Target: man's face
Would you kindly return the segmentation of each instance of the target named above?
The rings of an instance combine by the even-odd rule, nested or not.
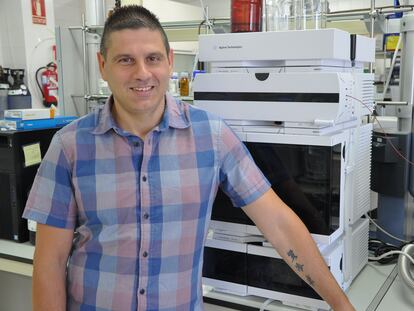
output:
[[[100,71],[103,79],[108,82],[114,97],[115,108],[119,114],[140,115],[157,111],[163,111],[164,107],[164,97],[168,87],[168,83],[173,69],[173,54],[171,50],[168,56],[160,32],[155,30],[145,28],[139,29],[128,29],[112,32],[108,37],[106,59],[99,52],[98,57]]]

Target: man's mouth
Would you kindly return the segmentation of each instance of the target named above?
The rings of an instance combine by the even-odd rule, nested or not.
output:
[[[133,90],[139,92],[147,92],[154,88],[154,86],[149,86],[145,87],[136,87],[130,88]]]

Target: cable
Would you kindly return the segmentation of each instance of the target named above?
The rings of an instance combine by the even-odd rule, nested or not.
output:
[[[378,263],[383,264],[388,264],[393,262],[397,260],[398,259],[398,255],[394,254],[390,254],[388,253],[392,251],[400,251],[400,248],[391,244],[386,243],[380,240],[376,240],[370,239],[368,243],[368,249],[372,257],[369,257],[368,260],[373,261],[378,261]],[[383,255],[385,254],[389,254],[381,258],[378,258]]]
[[[375,121],[377,122],[380,127],[382,131],[382,134],[384,134],[384,137],[391,146],[397,155],[409,164],[414,166],[414,162],[411,161],[402,154],[392,142],[390,138],[387,134],[379,121],[374,114],[374,112],[370,109],[371,108],[364,103],[364,102],[352,96],[348,95],[346,95],[346,96],[355,100],[359,102],[367,108],[370,112]]]
[[[392,238],[400,242],[406,243],[410,243],[410,241],[404,240],[397,237],[391,234],[384,229],[373,220],[368,214],[369,213],[365,213],[365,215],[374,225],[375,226],[381,231]]]
[[[264,311],[266,310],[265,308],[269,305],[275,300],[270,298],[266,300],[262,305],[260,309],[260,311]]]
[[[414,258],[408,254],[413,249],[414,241],[407,241],[394,236],[386,231],[380,226],[365,212],[365,216],[380,230],[387,235],[396,240],[405,243],[399,247],[389,244],[377,239],[370,239],[368,246],[369,250],[374,252],[375,257],[368,257],[368,261],[377,261],[378,263],[385,264],[390,263],[398,259],[398,273],[403,280],[409,287],[414,288],[414,280],[411,273],[409,271],[409,264],[407,261],[408,258],[413,266],[414,264]],[[379,125],[384,135],[384,137],[391,146],[397,155],[411,165],[414,165],[414,163],[405,157],[394,145],[390,139],[379,121],[369,106],[362,101],[350,95],[345,95],[359,102],[369,110],[374,119]]]
[[[403,255],[407,257],[411,262],[413,265],[414,263],[414,258],[413,258],[408,254],[402,251],[397,250],[395,251],[390,251],[381,255],[377,257],[369,257],[368,259],[372,261],[379,261],[385,258],[395,254],[399,255]],[[398,256],[397,257],[398,259]]]
[[[406,285],[412,289],[414,289],[414,274],[413,265],[414,263],[411,259],[411,263],[407,260],[408,256],[401,256],[401,254],[398,260],[398,273],[399,275],[406,284]],[[409,255],[414,256],[414,244],[410,244],[403,247],[402,252]]]

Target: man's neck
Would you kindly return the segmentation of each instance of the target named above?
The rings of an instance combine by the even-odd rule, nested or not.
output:
[[[127,131],[139,137],[144,140],[147,134],[153,129],[161,122],[166,106],[165,104],[160,106],[154,111],[143,113],[139,113],[131,114],[124,110],[118,109],[115,104],[112,108],[112,113],[114,118],[118,124],[122,129]]]

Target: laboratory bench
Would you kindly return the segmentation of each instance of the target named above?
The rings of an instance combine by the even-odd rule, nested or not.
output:
[[[354,281],[348,290],[347,294],[357,311],[387,311],[391,310],[406,311],[414,311],[414,295],[413,290],[408,288],[398,275],[396,264],[380,265],[373,263],[368,263]],[[35,247],[29,243],[18,243],[0,239],[0,310],[17,311],[31,310],[31,289],[32,261]],[[205,311],[255,310],[259,310],[266,299],[251,296],[243,297],[213,291],[210,287],[204,287]],[[265,308],[270,311],[291,311],[300,309],[283,305],[275,300]]]

